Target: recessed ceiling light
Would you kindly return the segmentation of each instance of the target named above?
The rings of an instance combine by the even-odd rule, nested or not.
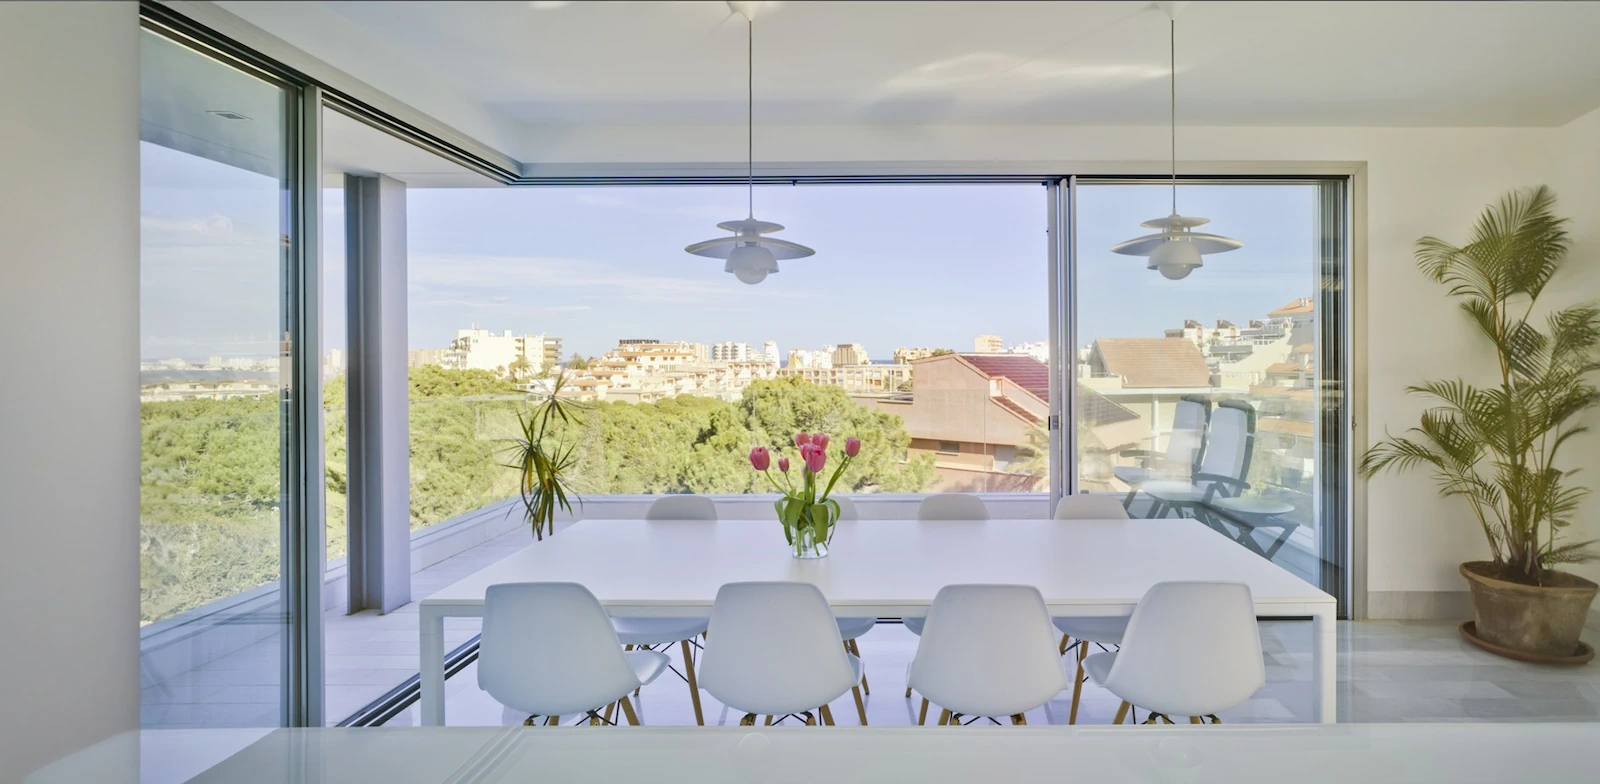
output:
[[[229,120],[251,120],[252,118],[237,112],[226,110],[208,110],[207,113]]]

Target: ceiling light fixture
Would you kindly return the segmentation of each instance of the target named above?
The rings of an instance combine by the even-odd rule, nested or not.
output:
[[[718,223],[718,228],[733,232],[733,236],[721,237],[689,245],[684,250],[695,255],[726,260],[724,271],[734,274],[741,282],[752,285],[762,282],[770,274],[780,272],[777,261],[807,257],[815,254],[813,249],[795,243],[765,236],[785,229],[782,225],[755,219],[753,213],[753,9],[750,4],[730,2],[729,7],[747,18],[747,189],[748,215],[746,219]]]
[[[1181,216],[1177,213],[1175,63],[1175,9],[1173,3],[1157,3],[1169,16],[1169,124],[1171,147],[1171,170],[1172,212],[1169,216],[1144,222],[1141,227],[1160,230],[1155,234],[1147,235],[1114,245],[1111,249],[1114,253],[1149,257],[1148,269],[1157,270],[1166,279],[1181,280],[1203,265],[1203,254],[1221,253],[1242,247],[1242,241],[1192,230],[1209,222],[1206,218]]]

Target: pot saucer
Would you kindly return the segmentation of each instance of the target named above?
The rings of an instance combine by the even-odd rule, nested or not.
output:
[[[1484,640],[1477,636],[1474,620],[1460,624],[1459,630],[1463,637],[1478,647],[1502,657],[1528,662],[1550,664],[1579,665],[1587,663],[1595,657],[1595,649],[1588,644],[1580,641],[1572,656],[1554,656],[1524,652],[1504,647]]]

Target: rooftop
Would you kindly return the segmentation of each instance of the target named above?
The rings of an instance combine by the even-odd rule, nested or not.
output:
[[[1189,340],[1181,338],[1102,338],[1094,342],[1089,362],[1096,370],[1122,377],[1124,388],[1156,388],[1211,387],[1211,372],[1198,348]]]

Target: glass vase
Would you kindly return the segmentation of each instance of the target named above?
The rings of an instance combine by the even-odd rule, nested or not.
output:
[[[829,551],[826,539],[818,539],[814,528],[808,519],[804,524],[796,527],[791,548],[791,553],[795,559],[816,559],[826,557]]]

